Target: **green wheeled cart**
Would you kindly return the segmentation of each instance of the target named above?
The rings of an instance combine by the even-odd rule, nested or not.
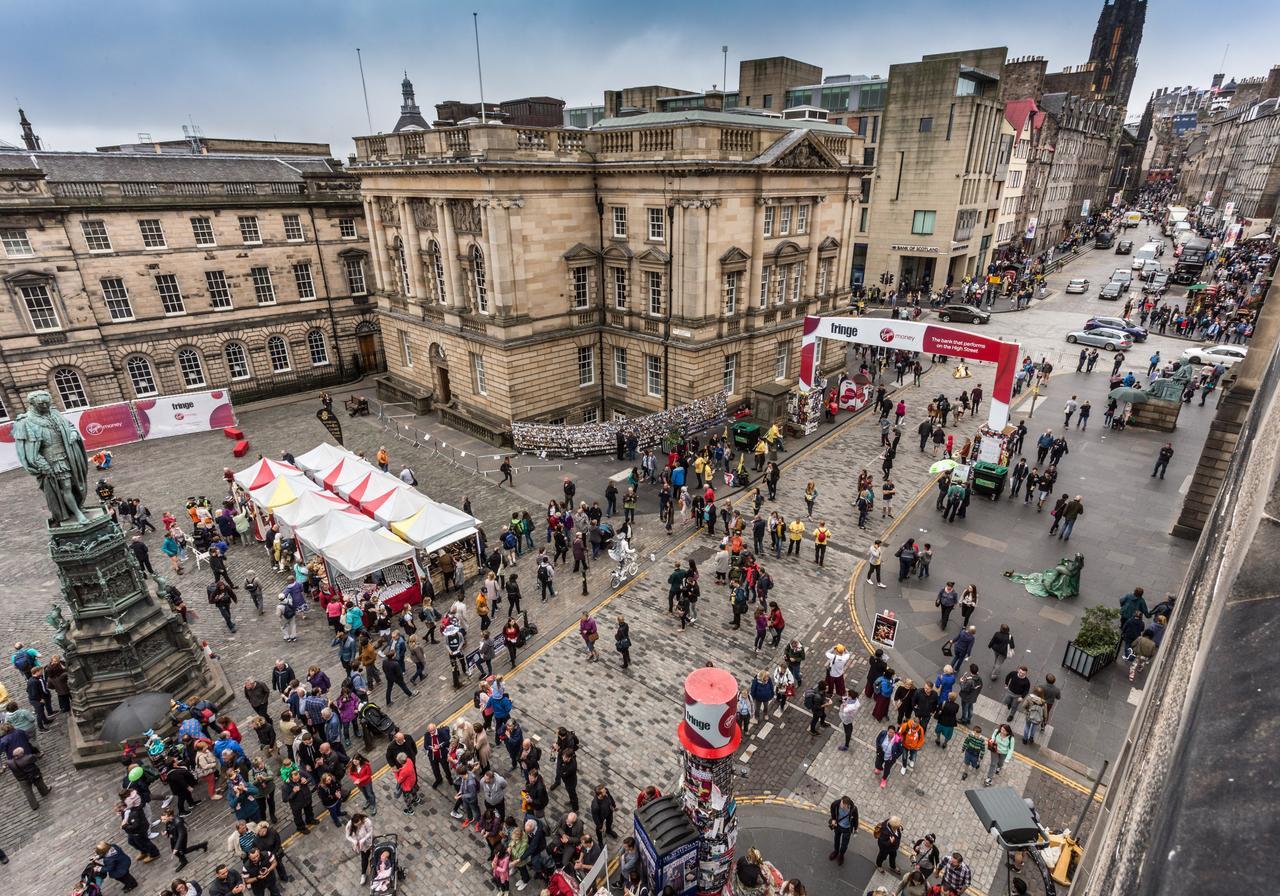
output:
[[[988,496],[993,500],[998,499],[1003,492],[1006,484],[1008,469],[1002,465],[981,461],[973,463],[973,475],[972,486],[975,494]]]

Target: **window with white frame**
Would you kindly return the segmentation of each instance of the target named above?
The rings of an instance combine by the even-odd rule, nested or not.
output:
[[[573,308],[580,310],[588,307],[590,295],[590,266],[579,266],[572,269]]]
[[[725,315],[733,315],[736,311],[738,296],[738,288],[741,275],[739,272],[727,272],[724,278],[725,306]]]
[[[820,376],[822,369],[822,353],[823,339],[818,339],[814,341],[813,352],[813,370],[815,375]]]
[[[395,245],[397,271],[401,288],[401,294],[405,296],[412,296],[412,292],[409,267],[406,253],[403,242],[397,238]]]
[[[618,423],[624,422],[628,419],[626,414],[617,410],[613,410],[611,413],[611,422]]]
[[[819,263],[817,290],[817,294],[821,296],[827,295],[831,272],[833,264],[832,259],[822,259]]]
[[[765,206],[763,214],[763,235],[767,238],[773,236],[775,216],[775,208],[772,206]]]
[[[258,244],[262,242],[257,217],[255,216],[238,216],[238,222],[243,242],[246,244]]]
[[[285,238],[287,241],[296,242],[304,240],[304,233],[299,215],[293,214],[287,214],[283,216],[283,223]]]
[[[579,386],[588,386],[594,384],[594,347],[586,346],[577,348],[577,363]]]
[[[723,364],[722,377],[722,383],[723,391],[727,394],[733,394],[736,390],[736,375],[738,359],[738,355],[735,353],[725,356]]]
[[[665,238],[665,210],[661,208],[650,208],[648,211],[648,239],[651,241],[663,241]]]
[[[34,252],[25,229],[13,228],[0,229],[0,245],[3,245],[6,256],[10,258],[24,258],[33,256]]]
[[[612,278],[613,296],[616,308],[621,310],[627,308],[627,269],[624,267],[611,267]]]
[[[788,264],[786,265],[780,265],[778,269],[778,285],[775,295],[775,304],[781,305],[785,303],[787,291],[792,269],[794,265]]]
[[[206,284],[212,309],[228,309],[232,307],[232,297],[229,285],[224,272],[219,270],[205,272]]]
[[[649,396],[660,397],[662,393],[663,377],[662,362],[660,356],[646,355],[646,391]]]
[[[177,352],[176,357],[185,388],[189,389],[205,387],[206,382],[202,359],[200,355],[194,348],[183,348]]]
[[[330,364],[326,339],[322,330],[314,329],[308,333],[306,342],[311,363],[313,367],[326,366]]]
[[[409,368],[413,368],[413,357],[412,348],[409,335],[407,331],[400,331],[400,337],[402,356],[402,360],[405,367]]]
[[[216,246],[216,238],[209,217],[197,216],[190,219],[196,247],[209,247]]]
[[[445,275],[439,244],[433,239],[429,244],[428,251],[431,259],[437,299],[440,304],[446,304],[447,298]]]
[[[612,351],[613,359],[615,385],[624,388],[628,386],[628,365],[626,349],[621,347],[614,347]]]
[[[583,415],[583,423],[589,425],[597,424],[599,421],[599,409],[596,407],[591,407],[584,410]]]
[[[350,293],[354,295],[363,295],[367,293],[364,265],[362,258],[346,258],[345,265],[345,271]]]
[[[43,284],[35,284],[27,286],[22,286],[20,290],[34,331],[53,331],[61,328],[54,302],[47,286]]]
[[[804,263],[798,263],[791,266],[792,270],[791,301],[795,302],[800,300],[804,268]]]
[[[476,393],[483,395],[487,394],[487,383],[485,366],[483,357],[473,352],[470,356],[473,376],[473,383]]]
[[[89,252],[107,252],[113,249],[104,220],[86,220],[81,222],[82,231]]]
[[[100,283],[105,303],[111,319],[115,321],[125,321],[133,319],[133,313],[127,289],[122,278],[101,278]]]
[[[158,394],[158,388],[151,363],[146,357],[136,355],[129,358],[126,363],[126,370],[136,397],[142,398]]]
[[[175,274],[156,274],[154,280],[158,293],[161,299],[163,311],[167,315],[174,315],[186,313],[184,302]]]
[[[299,299],[311,299],[316,297],[314,282],[309,262],[301,262],[293,264],[292,268],[298,293]]]
[[[782,380],[787,378],[789,373],[789,343],[785,342],[781,342],[776,345],[775,360],[775,379]]]
[[[168,248],[161,222],[157,219],[140,219],[138,223],[143,242],[144,249],[159,249]]]
[[[796,228],[795,230],[796,234],[805,234],[808,230],[809,204],[804,203],[797,206]]]
[[[646,273],[647,277],[648,305],[648,312],[652,315],[661,315],[663,307],[663,277],[661,272],[651,271]]]
[[[248,379],[251,374],[247,351],[244,345],[239,342],[228,342],[224,348],[224,356],[227,366],[230,379],[236,381]]]
[[[88,396],[82,379],[79,373],[72,368],[62,367],[55,369],[53,377],[54,385],[63,406],[64,410],[73,410],[90,406]]]
[[[758,307],[763,309],[767,307],[771,279],[772,268],[769,266],[762,266],[761,273],[759,291]]]
[[[343,217],[338,219],[338,226],[340,238],[345,239],[354,239],[358,238],[358,234],[355,219],[351,217]]]
[[[781,207],[779,219],[779,236],[787,236],[790,232],[793,210],[791,205]]]
[[[626,238],[628,234],[627,219],[627,208],[624,206],[613,206],[612,211],[613,235],[616,238]]]
[[[487,288],[487,277],[484,256],[479,246],[473,246],[471,252],[472,272],[477,309],[479,313],[489,313],[489,306]]]
[[[288,372],[291,367],[287,344],[282,336],[270,336],[267,341],[266,345],[269,361],[274,372]]]
[[[266,305],[275,304],[276,298],[269,269],[264,266],[250,268],[250,272],[256,299],[258,305]]]

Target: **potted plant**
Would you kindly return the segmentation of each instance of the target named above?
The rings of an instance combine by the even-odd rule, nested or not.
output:
[[[1086,608],[1076,637],[1068,642],[1062,663],[1063,666],[1089,680],[1113,662],[1118,654],[1121,641],[1119,623],[1119,609],[1101,606]]]

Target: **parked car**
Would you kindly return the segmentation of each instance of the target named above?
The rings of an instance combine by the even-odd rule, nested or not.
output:
[[[939,310],[938,315],[940,320],[944,322],[961,322],[983,324],[989,323],[991,315],[987,312],[961,304],[948,304]]]
[[[1115,250],[1115,254],[1128,255],[1133,251],[1133,240],[1120,240],[1116,245]]]
[[[1143,267],[1139,273],[1140,279],[1144,280],[1148,280],[1163,269],[1158,261],[1151,260],[1144,263]]]
[[[1098,328],[1093,330],[1082,330],[1069,333],[1066,338],[1067,342],[1074,344],[1078,343],[1103,348],[1110,351],[1132,348],[1133,339],[1126,332],[1105,328]]]
[[[1097,297],[1102,300],[1118,300],[1123,294],[1124,289],[1122,283],[1115,281],[1110,281],[1101,288]]]
[[[1182,354],[1183,359],[1198,365],[1213,365],[1222,364],[1228,368],[1244,360],[1247,355],[1247,348],[1242,346],[1228,345],[1208,345],[1186,349]]]
[[[1123,291],[1127,292],[1131,286],[1132,280],[1132,271],[1123,269],[1116,269],[1110,278],[1111,282],[1116,282],[1120,283]]]
[[[1137,342],[1144,342],[1149,336],[1148,330],[1128,319],[1118,317],[1092,316],[1084,326],[1085,331],[1101,328],[1120,330],[1127,333]]]
[[[1089,288],[1090,282],[1087,278],[1072,278],[1068,283],[1064,291],[1069,294],[1086,294]]]
[[[1144,294],[1153,295],[1158,296],[1164,294],[1167,290],[1170,279],[1170,274],[1166,271],[1161,270],[1153,275],[1143,289]]]

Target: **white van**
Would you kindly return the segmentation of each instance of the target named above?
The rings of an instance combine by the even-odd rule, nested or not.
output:
[[[1131,269],[1137,271],[1142,270],[1146,262],[1153,260],[1157,257],[1159,246],[1153,242],[1149,242],[1134,252],[1131,264]]]

